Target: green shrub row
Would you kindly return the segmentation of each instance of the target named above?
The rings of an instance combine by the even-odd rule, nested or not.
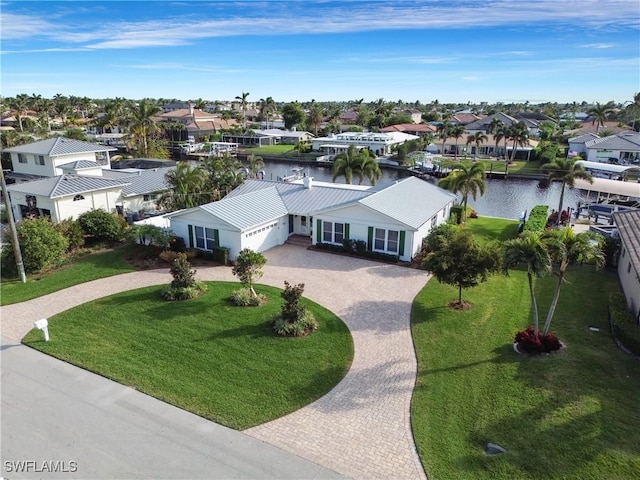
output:
[[[223,265],[228,265],[229,261],[229,256],[230,252],[229,248],[225,247],[214,247],[212,251],[208,251],[197,249],[197,257],[205,259],[214,261]]]
[[[529,214],[529,217],[526,222],[523,230],[535,233],[543,233],[546,226],[547,220],[548,206],[544,205],[538,205],[533,208]]]
[[[365,249],[363,252],[361,248],[352,249],[351,247],[345,248],[345,246],[326,243],[316,243],[314,247],[318,249],[335,252],[352,254],[366,258],[392,263],[396,263],[400,261],[398,255],[394,255],[370,251]],[[362,243],[366,245],[366,241]]]
[[[613,336],[627,349],[636,355],[640,355],[640,329],[628,307],[626,300],[623,294],[618,292],[611,295],[609,299],[609,318]]]

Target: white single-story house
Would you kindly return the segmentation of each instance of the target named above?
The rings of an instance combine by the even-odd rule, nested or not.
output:
[[[595,138],[585,143],[586,155],[586,160],[596,162],[615,162],[625,164],[636,164],[640,163],[640,133],[634,132],[625,132],[609,136],[602,138]]]
[[[345,239],[365,241],[369,251],[396,255],[403,261],[409,261],[421,250],[423,238],[427,236],[431,229],[447,220],[456,198],[454,194],[413,176],[390,184],[371,187],[318,182],[307,176],[299,181],[285,183],[260,180],[248,180],[220,201],[168,214],[171,231],[183,238],[189,247],[212,251],[213,247],[226,247],[230,249],[230,259],[235,259],[241,249],[247,248],[262,252],[285,242],[291,234],[308,236],[312,245],[323,243],[341,245]]]
[[[640,210],[630,210],[632,211],[618,212],[613,214],[613,218],[618,231],[621,243],[621,251],[619,256],[617,269],[620,282],[629,307],[637,322],[640,322]]]
[[[367,148],[377,156],[385,156],[393,154],[391,147],[405,143],[406,141],[419,139],[421,137],[402,132],[397,131],[393,132],[364,133],[362,132],[346,132],[338,134],[333,134],[327,137],[321,137],[312,139],[312,151],[321,151],[330,154],[335,154],[345,152],[352,145],[361,148]]]
[[[568,146],[569,144],[568,152],[575,152],[575,154],[578,154],[585,158],[587,153],[586,143],[599,138],[601,138],[592,133],[588,133],[573,137],[568,139]]]
[[[24,175],[44,177],[52,177],[64,174],[63,166],[80,162],[90,162],[95,168],[96,164],[101,168],[111,168],[109,152],[118,150],[112,147],[61,137],[54,137],[6,149],[4,151],[10,153],[13,173]]]

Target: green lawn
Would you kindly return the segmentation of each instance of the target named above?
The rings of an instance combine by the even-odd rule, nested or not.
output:
[[[527,161],[517,160],[508,166],[508,174],[525,175],[543,175],[540,170],[541,162],[537,160]],[[494,171],[495,172],[505,172],[505,162],[501,160],[493,159],[495,160],[478,159],[477,162],[482,163],[486,172]],[[451,167],[456,165],[456,163],[461,163],[467,166],[472,165],[473,161],[471,158],[466,159],[460,158],[456,161],[452,158],[446,157],[444,161],[443,165]]]
[[[127,255],[133,246],[126,245],[121,247],[97,253],[90,254],[73,261],[65,266],[60,268],[53,272],[35,276],[27,275],[27,283],[22,283],[18,280],[2,281],[0,285],[0,305],[7,305],[32,299],[75,285],[100,278],[129,272],[136,269],[126,261]]]
[[[180,302],[166,302],[159,297],[162,286],[145,288],[111,296],[79,306],[49,319],[50,342],[43,342],[41,331],[31,331],[22,342],[39,350],[112,379],[209,419],[237,429],[243,429],[263,423],[299,409],[328,392],[347,372],[353,358],[353,343],[347,328],[336,316],[324,308],[305,299],[304,303],[311,309],[319,323],[319,330],[310,336],[301,338],[281,338],[272,333],[269,320],[281,311],[280,289],[259,285],[256,290],[269,296],[269,303],[259,308],[233,306],[228,299],[232,291],[239,287],[239,283],[211,282],[207,294],[197,299]]]
[[[421,460],[429,477],[435,479],[544,479],[561,478],[590,479],[636,479],[640,468],[640,362],[620,351],[609,336],[607,318],[607,299],[609,292],[619,289],[615,273],[585,266],[572,268],[561,294],[552,329],[568,347],[557,354],[535,358],[522,357],[512,350],[513,335],[530,323],[530,300],[524,271],[512,272],[509,277],[497,276],[480,286],[463,292],[463,298],[474,305],[470,311],[453,311],[446,306],[448,300],[457,298],[457,290],[432,280],[415,299],[412,315],[412,331],[419,361],[419,375],[412,403],[412,425]],[[552,295],[554,277],[539,281],[541,315],[545,315]],[[488,441],[507,447],[508,454],[488,458],[482,449]],[[489,236],[493,228],[471,219],[468,228],[482,227],[478,234]],[[600,326],[601,332],[590,332],[588,326]]]
[[[249,155],[253,154],[257,156],[281,156],[285,155],[294,151],[295,145],[280,144],[276,145],[271,145],[259,147],[243,147],[243,150]]]

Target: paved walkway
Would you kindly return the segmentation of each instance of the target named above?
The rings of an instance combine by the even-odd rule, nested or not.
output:
[[[309,251],[301,247],[286,245],[268,251],[264,277],[259,282],[283,288],[285,279],[291,283],[305,283],[305,296],[333,311],[348,325],[354,340],[355,353],[351,368],[343,380],[327,395],[296,412],[263,425],[246,430],[247,434],[353,478],[425,479],[416,451],[410,425],[410,402],[417,369],[409,322],[412,301],[429,278],[426,272],[325,253]],[[143,271],[90,282],[25,303],[0,308],[3,336],[19,340],[37,319],[50,316],[87,301],[121,291],[171,281],[167,271]],[[201,280],[234,280],[229,267],[198,268],[197,278]]]

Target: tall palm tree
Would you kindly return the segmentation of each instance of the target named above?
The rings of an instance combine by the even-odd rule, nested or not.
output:
[[[510,160],[512,162],[514,162],[517,151],[517,146],[524,146],[528,144],[529,138],[529,132],[527,127],[524,122],[514,122],[509,126],[508,131],[508,135],[509,139],[513,142],[513,148]]]
[[[496,155],[497,157],[498,144],[501,139],[504,138],[505,126],[502,120],[494,116],[489,124],[487,129],[488,133],[494,135],[495,143]]]
[[[551,272],[552,264],[550,255],[545,245],[538,234],[534,233],[525,233],[515,239],[509,240],[503,243],[504,254],[503,257],[503,268],[506,274],[509,269],[513,268],[519,265],[525,265],[527,268],[527,273],[529,289],[532,305],[533,324],[536,334],[539,329],[539,313],[534,288],[534,277],[540,278]]]
[[[206,192],[207,182],[207,173],[202,169],[197,167],[193,167],[187,163],[179,162],[174,170],[169,171],[165,176],[166,182],[171,188],[160,197],[157,202],[159,208],[171,211],[198,206],[209,202],[209,192]]]
[[[264,168],[265,164],[263,158],[254,154],[248,156],[247,160],[249,164],[249,174],[250,178],[258,178],[260,171]]]
[[[611,101],[603,105],[597,102],[589,109],[587,113],[593,117],[592,125],[597,124],[597,128],[596,133],[599,134],[600,128],[604,125],[607,118],[614,110],[614,103]]]
[[[269,123],[269,119],[271,115],[275,114],[276,110],[276,105],[272,97],[270,96],[265,99],[260,99],[259,104],[259,113],[261,118],[266,120],[266,125],[268,129]]]
[[[241,96],[236,96],[235,99],[240,101],[240,106],[243,113],[243,127],[246,128],[246,111],[248,104],[247,97],[251,94],[248,92],[243,92],[242,91]]]
[[[151,156],[151,152],[149,146],[151,137],[160,130],[153,117],[161,112],[161,108],[151,99],[142,99],[136,107],[131,109],[129,121],[129,127],[139,154],[145,157]]]
[[[478,193],[483,196],[487,187],[485,179],[486,175],[482,163],[474,163],[468,167],[463,164],[460,165],[446,177],[442,179],[438,182],[438,186],[446,189],[456,194],[460,193],[462,196],[464,210],[463,211],[463,222],[466,221],[466,213],[469,194],[476,200]]]
[[[309,125],[314,132],[314,135],[317,136],[319,128],[321,125],[324,118],[322,106],[314,100],[310,103],[307,119]]]
[[[447,120],[442,121],[437,127],[438,138],[442,140],[442,154],[444,154],[445,144],[450,134],[452,127],[453,129],[453,124]]]
[[[546,163],[541,166],[542,172],[546,174],[549,181],[552,182],[554,181],[562,183],[561,191],[558,209],[557,221],[556,225],[559,225],[562,210],[565,190],[566,186],[570,188],[575,187],[575,178],[583,179],[593,183],[593,178],[591,174],[587,172],[581,164],[577,164],[575,158],[568,158],[556,157],[553,162]]]
[[[508,133],[508,129],[505,125],[501,125],[495,130],[494,135],[496,147],[496,151],[497,151],[500,140],[504,140],[504,158],[507,162],[507,151]],[[497,158],[497,152],[496,155]]]
[[[542,332],[543,336],[548,333],[558,301],[561,287],[565,280],[567,268],[571,264],[594,263],[597,269],[603,267],[605,259],[602,248],[602,237],[592,232],[584,232],[576,234],[570,226],[560,229],[554,229],[544,233],[543,237],[553,263],[556,269],[557,281],[553,296]]]
[[[465,127],[461,125],[456,125],[451,128],[450,132],[450,136],[454,138],[455,140],[455,145],[454,158],[457,162],[458,154],[458,145],[459,139],[463,136],[465,131]]]
[[[71,104],[68,97],[59,93],[53,96],[54,110],[55,114],[61,119],[63,126],[66,125],[67,117],[72,113],[72,109]]]
[[[340,177],[344,177],[347,184],[351,184],[354,176],[358,178],[360,184],[366,176],[373,186],[382,175],[379,165],[376,160],[370,155],[368,150],[364,150],[358,151],[354,145],[350,145],[346,152],[338,154],[334,159],[332,171],[333,175],[332,180],[333,181]]]
[[[21,132],[24,132],[23,117],[28,109],[30,100],[28,94],[18,94],[15,98],[9,101],[9,106],[13,109],[15,113],[15,117],[17,118]]]
[[[632,102],[631,100],[626,108],[631,116],[632,120],[632,129],[636,132],[636,122],[640,114],[640,92],[634,94]]]
[[[476,145],[475,146],[474,155],[474,160],[476,160],[480,144],[484,143],[488,138],[486,135],[481,132],[477,132],[474,134],[472,134],[468,136],[466,143],[467,145],[472,144]]]

